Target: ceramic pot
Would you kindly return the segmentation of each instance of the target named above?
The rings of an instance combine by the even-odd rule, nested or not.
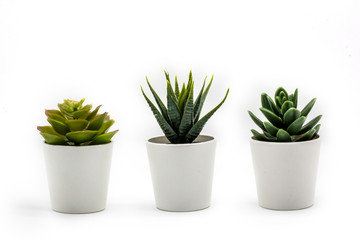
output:
[[[192,211],[204,209],[210,206],[214,165],[216,142],[213,137],[201,135],[193,143],[187,144],[170,144],[166,137],[158,137],[152,138],[147,141],[147,149],[151,173],[156,205],[158,209],[169,211]]]
[[[111,163],[113,143],[87,146],[68,146],[52,145],[44,143],[44,151],[46,166],[51,202],[52,209],[59,212],[68,213],[86,213],[97,212],[105,209],[106,203],[108,185]]]
[[[287,142],[285,143],[260,141],[252,139],[250,140],[257,190],[259,205],[265,208],[277,210],[296,210],[313,206],[320,148],[320,138],[302,142]]]

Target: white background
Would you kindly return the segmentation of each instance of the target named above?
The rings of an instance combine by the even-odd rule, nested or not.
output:
[[[171,1],[113,1],[65,0],[61,1],[37,0],[0,0],[0,119],[1,129],[0,148],[1,152],[0,183],[0,239],[271,239],[359,239],[358,218],[360,211],[359,139],[360,43],[360,2],[355,0],[327,1],[304,0],[300,1],[259,0],[245,1],[199,1],[193,0]],[[205,75],[215,74],[214,82],[204,108],[208,111],[220,101],[230,86],[230,93],[226,102],[207,124],[202,133],[213,135],[218,139],[212,206],[204,211],[185,213],[172,213],[156,210],[154,201],[145,145],[146,139],[162,134],[140,91],[140,84],[145,85],[146,74],[161,96],[165,98],[164,68],[184,82],[189,70],[193,70],[197,92]],[[255,127],[245,111],[251,108],[259,117],[260,94],[267,91],[271,96],[280,85],[292,92],[298,86],[301,108],[314,97],[319,98],[310,116],[323,115],[321,131],[322,145],[315,205],[307,210],[286,212],[270,211],[258,207],[249,145],[250,129]],[[59,214],[51,210],[42,150],[42,139],[35,126],[47,124],[43,109],[55,108],[64,98],[79,99],[84,97],[95,106],[102,104],[102,111],[108,111],[116,121],[113,128],[121,131],[116,135],[107,206],[105,211],[96,214],[78,215]]]

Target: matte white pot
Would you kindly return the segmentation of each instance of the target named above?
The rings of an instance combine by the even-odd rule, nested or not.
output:
[[[113,143],[89,146],[66,146],[52,145],[44,143],[44,151],[46,167],[50,194],[52,209],[59,212],[68,213],[88,213],[100,211],[105,209],[106,203],[108,185],[111,163]]]
[[[265,208],[277,210],[294,210],[306,208],[312,206],[314,202],[314,198],[320,147],[320,138],[302,142],[293,142],[285,143],[260,141],[252,139],[250,140],[257,190],[259,205]]]
[[[204,209],[210,206],[215,154],[216,142],[214,138],[210,136],[205,136],[201,135],[196,139],[194,143],[188,144],[170,144],[166,137],[158,137],[152,138],[147,141],[147,148],[153,185],[156,204],[157,208],[168,211],[192,211]]]

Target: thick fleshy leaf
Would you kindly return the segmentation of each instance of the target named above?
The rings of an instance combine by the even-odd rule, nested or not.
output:
[[[185,141],[189,143],[193,142],[200,133],[205,125],[206,123],[211,117],[221,106],[225,101],[228,95],[229,91],[229,89],[228,89],[224,98],[218,105],[204,116],[197,122],[194,125],[190,130],[185,137]]]
[[[183,110],[185,106],[188,95],[188,91],[185,87],[185,83],[184,83],[178,99],[178,108],[180,111],[182,115],[183,111]]]
[[[72,113],[73,118],[76,119],[86,119],[89,114],[89,110],[85,109],[81,109],[81,110],[76,111]]]
[[[88,123],[88,121],[83,119],[76,119],[74,120],[67,120],[66,123],[70,130],[73,131],[79,131],[83,130],[87,127]]]
[[[170,120],[171,124],[172,128],[173,126],[174,131],[178,133],[179,127],[181,120],[181,115],[176,102],[176,97],[170,85],[169,80],[167,83],[167,100],[168,116]]]
[[[98,131],[86,130],[82,131],[78,131],[70,132],[65,135],[66,137],[66,138],[75,143],[78,144],[90,141],[92,139],[97,135]]]
[[[186,103],[184,110],[179,127],[179,135],[181,138],[185,136],[192,127],[194,122],[193,95],[193,88],[194,84],[192,82],[192,85],[189,90],[189,96]]]
[[[286,111],[283,117],[283,122],[286,127],[290,126],[290,124],[291,124],[297,119],[301,116],[301,112],[297,109],[295,108],[291,108],[287,111]]]
[[[109,128],[113,125],[115,121],[112,118],[111,120],[107,120],[103,123],[101,127],[98,131],[97,137],[98,136],[102,134],[107,132]]]
[[[298,90],[297,87],[294,93],[294,97],[293,104],[294,102],[294,107],[297,108],[298,102]]]
[[[166,80],[170,82],[170,78],[169,74],[165,69],[164,71],[164,75],[165,73]]]
[[[313,138],[315,138],[319,131],[321,126],[321,124],[319,124],[315,126],[314,129],[316,130],[314,134]]]
[[[99,130],[104,122],[106,118],[108,113],[106,112],[102,114],[99,114],[89,122],[89,124],[87,128],[89,130]]]
[[[94,110],[94,111],[91,112],[86,118],[86,120],[90,121],[91,120],[96,116],[99,110],[102,105],[97,106]]]
[[[279,129],[279,130],[276,136],[278,141],[281,142],[291,142],[292,140],[290,134],[284,130],[283,129]]]
[[[276,90],[275,95],[275,99],[277,95],[278,97],[279,95],[280,99],[282,99],[284,95],[286,98],[287,100],[288,98],[288,94],[286,90],[282,87],[280,87]],[[284,92],[283,93],[283,94],[280,93]]]
[[[64,123],[68,120],[62,115],[61,115],[54,113],[47,113],[46,116],[47,114],[48,118],[59,121],[60,122]]]
[[[70,130],[67,125],[59,121],[47,118],[49,119],[47,119],[48,121],[51,125],[55,131],[62,135],[64,135],[68,132],[70,131]]]
[[[268,97],[267,95],[267,99],[270,105],[273,112],[280,117],[282,116],[281,110],[280,109],[274,102],[269,95]]]
[[[38,126],[37,129],[41,132],[51,134],[53,135],[64,136],[60,134],[55,131],[52,126]]]
[[[178,136],[177,134],[172,128],[169,124],[164,118],[155,106],[146,95],[141,86],[141,90],[143,94],[143,95],[151,109],[160,127],[169,141],[172,143],[178,143]]]
[[[51,134],[46,132],[40,132],[40,133],[43,137],[44,138],[46,143],[54,145],[67,145],[67,143],[63,137],[59,135],[55,134]]]
[[[311,100],[304,108],[301,112],[301,116],[307,116],[310,112],[316,101],[316,98],[315,98]]]
[[[296,141],[307,141],[313,139],[313,137],[314,137],[316,133],[316,129],[312,129],[310,130],[304,134],[299,136],[299,137],[294,140]]]
[[[258,118],[250,111],[248,111],[249,114],[251,118],[257,126],[258,126],[264,131],[266,131],[266,129],[262,121]]]
[[[272,136],[274,137],[276,136],[278,131],[279,131],[279,128],[275,127],[275,126],[268,122],[264,122],[264,127],[265,127],[267,132]]]
[[[197,112],[195,112],[195,118],[194,122],[197,122],[199,120],[202,109],[208,93],[212,84],[214,76],[213,74],[209,83],[205,89],[202,95],[201,96],[201,97],[198,109],[197,108]],[[204,84],[205,84],[206,79],[205,77]]]
[[[262,93],[261,96],[261,103],[262,107],[268,109],[268,110],[273,111],[272,107],[271,107],[269,102],[268,101],[268,95],[266,93]]]
[[[290,94],[289,97],[289,101],[293,102],[294,100],[294,94]]]
[[[255,139],[261,141],[270,141],[270,139],[266,136],[264,134],[260,134],[260,133],[253,129],[251,129],[251,131]]]
[[[319,122],[322,117],[322,115],[320,115],[316,117],[303,126],[299,132],[297,133],[299,134],[303,134],[310,130],[311,129]]]
[[[281,109],[282,105],[282,104],[281,100],[279,96],[276,96],[275,98],[275,102],[279,109]]]
[[[50,115],[58,115],[60,117],[65,118],[63,114],[58,110],[45,110],[45,114],[48,118]]]
[[[295,135],[299,132],[303,125],[306,119],[306,117],[302,116],[300,117],[290,124],[286,131],[291,135]]]
[[[286,100],[283,104],[281,108],[282,115],[283,114],[285,114],[290,108],[294,107],[293,102],[292,102],[288,100]]]
[[[116,130],[116,131],[105,133],[98,136],[93,139],[90,144],[93,145],[105,144],[111,142],[112,137],[120,130]]]
[[[283,127],[282,126],[282,119],[274,113],[273,112],[268,110],[269,109],[261,108],[260,109],[260,110],[269,121],[275,126],[279,128]]]
[[[170,119],[169,121],[167,110],[164,104],[160,98],[152,87],[149,81],[148,82],[148,78],[146,76],[146,80],[149,87],[159,108],[165,120],[169,123],[170,123]]]
[[[73,111],[73,109],[69,106],[65,104],[60,104],[59,102],[58,107],[60,109],[61,113],[71,118],[72,118],[72,114],[71,114]]]

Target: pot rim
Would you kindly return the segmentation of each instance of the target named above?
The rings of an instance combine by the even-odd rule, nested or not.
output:
[[[320,141],[320,135],[319,135],[315,138],[310,140],[297,142],[275,142],[263,141],[257,140],[252,137],[250,138],[250,142],[252,142],[267,145],[294,145],[309,144]]]
[[[197,137],[205,137],[210,139],[202,142],[184,143],[175,144],[171,143],[160,143],[152,142],[152,140],[163,138],[164,138],[168,141],[166,137],[167,136],[161,136],[153,137],[147,140],[146,143],[149,144],[159,146],[177,147],[183,147],[190,146],[207,144],[209,143],[216,142],[216,140],[213,136],[207,135],[200,135]]]
[[[74,148],[72,149],[81,148],[99,148],[105,146],[112,145],[113,143],[113,141],[109,142],[109,143],[93,145],[79,146],[63,145],[57,145],[49,144],[44,141],[43,140],[43,145],[46,146],[57,148]]]

